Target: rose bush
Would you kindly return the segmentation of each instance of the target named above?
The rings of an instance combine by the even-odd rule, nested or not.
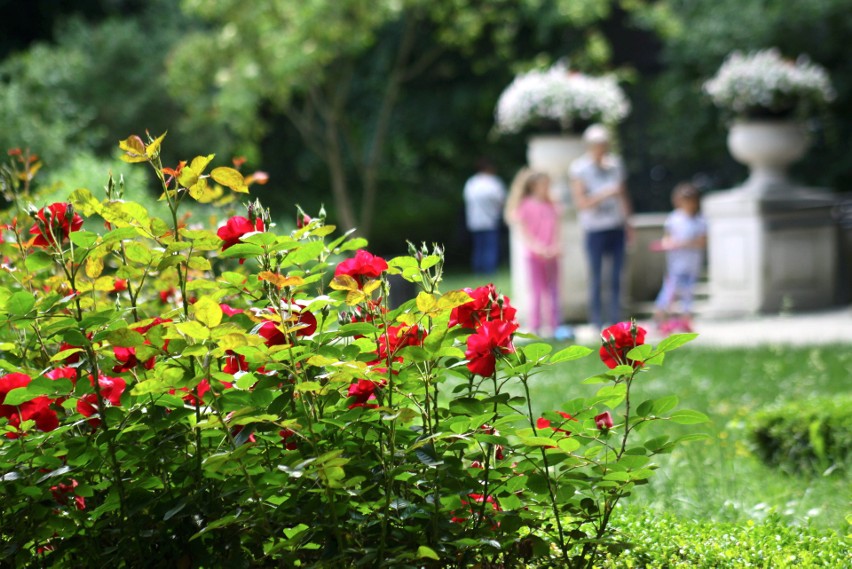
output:
[[[570,346],[554,353],[549,343],[518,343],[512,303],[492,286],[441,293],[442,250],[412,247],[409,255],[386,260],[368,253],[364,239],[338,236],[322,216],[303,216],[296,230],[277,233],[268,213],[256,201],[214,230],[181,216],[186,199],[207,203],[227,190],[244,194],[255,177],[224,166],[206,172],[214,157],[198,157],[174,169],[162,167],[158,152],[164,137],[121,141],[126,161],[151,165],[171,214],[169,221],[151,217],[143,206],[123,199],[121,185],[110,181],[102,198],[80,188],[65,203],[27,210],[28,186],[7,181],[16,198],[0,249],[4,257],[0,295],[0,431],[0,560],[15,566],[75,566],[184,567],[462,567],[589,566],[624,547],[608,526],[617,502],[654,474],[653,455],[669,451],[676,442],[663,435],[639,437],[648,425],[704,421],[700,413],[675,409],[676,396],[633,404],[632,386],[692,335],[673,336],[652,348],[634,325],[624,324],[603,374],[585,381],[604,384],[593,397],[572,399],[551,412],[534,413],[528,387],[540,370],[590,354],[588,347]],[[417,296],[397,307],[387,304],[392,274],[421,286]],[[30,214],[41,231],[30,234]]]

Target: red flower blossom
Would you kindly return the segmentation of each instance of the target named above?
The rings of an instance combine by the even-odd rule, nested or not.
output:
[[[126,388],[126,383],[124,379],[116,377],[110,377],[103,375],[99,375],[98,385],[96,386],[92,375],[89,375],[90,384],[97,389],[99,386],[101,396],[105,403],[108,403],[113,406],[119,406],[121,397]],[[77,404],[76,411],[85,417],[91,417],[98,412],[97,406],[98,402],[97,394],[93,393],[88,393],[79,399]],[[100,419],[89,419],[89,423],[93,428],[97,428],[101,423]]]
[[[396,352],[406,346],[422,346],[426,335],[416,324],[411,326],[403,325],[389,326],[386,332],[379,337],[379,343],[378,356],[380,361],[384,361],[389,356],[393,357]],[[402,361],[402,358],[397,358],[398,361]]]
[[[367,402],[376,400],[375,391],[380,385],[375,382],[365,379],[361,379],[349,385],[348,392],[348,396],[356,400],[348,406],[350,410],[356,407],[377,408],[377,404]]]
[[[299,230],[300,229],[307,226],[311,223],[312,219],[308,215],[304,214],[297,214],[296,225]]]
[[[56,429],[60,425],[55,411],[50,407],[53,401],[45,396],[40,396],[17,405],[11,405],[3,404],[9,392],[16,388],[25,387],[31,382],[31,378],[26,374],[18,373],[11,373],[0,378],[0,417],[8,418],[8,425],[17,428],[25,421],[30,420],[34,421],[37,429],[46,432]],[[7,432],[6,437],[11,438],[18,438],[19,433]]]
[[[114,356],[119,363],[113,367],[113,373],[121,373],[130,371],[140,364],[136,356],[136,351],[134,347],[113,347]],[[157,317],[148,323],[143,325],[131,326],[131,329],[142,334],[148,333],[153,327],[171,322],[171,319],[164,319]],[[144,362],[143,367],[149,370],[154,368],[156,358],[153,356]],[[161,349],[164,351],[168,350],[169,340],[165,339]],[[150,341],[146,339],[145,344],[150,346]]]
[[[273,321],[266,321],[258,328],[257,333],[261,336],[266,339],[265,344],[269,347],[286,344],[287,342],[287,337],[279,328],[277,323]]]
[[[225,355],[226,355],[225,364],[222,368],[223,372],[233,375],[239,372],[243,372],[248,371],[248,365],[245,356],[241,354],[238,354],[231,350],[226,350]]]
[[[196,406],[202,404],[204,395],[212,389],[208,380],[204,377],[197,385],[193,391],[184,387],[179,390],[186,393],[188,393],[181,398],[186,402]],[[232,383],[224,381],[219,381],[225,389],[229,389],[233,387]],[[174,389],[172,389],[168,392],[173,395],[178,391]]]
[[[595,416],[594,419],[596,425],[598,429],[603,431],[608,430],[613,427],[613,420],[611,415],[609,411],[605,412]]]
[[[507,296],[498,294],[493,283],[475,289],[467,288],[463,289],[471,296],[472,300],[453,309],[448,324],[449,327],[459,325],[464,328],[477,329],[483,322],[495,320],[513,322],[516,316],[516,309],[511,305]]]
[[[550,428],[556,432],[562,432],[566,433],[570,435],[570,431],[560,428],[563,423],[558,427],[552,427],[551,421],[543,417],[539,417],[536,423],[536,427],[539,429],[543,429]],[[561,411],[555,411],[566,420],[577,421],[573,416],[568,413]]]
[[[75,505],[78,510],[85,510],[86,506],[84,497],[75,494],[74,489],[79,485],[75,479],[71,479],[69,484],[61,483],[51,487],[50,490],[55,501],[59,504],[63,506],[67,505],[69,495],[73,497]]]
[[[36,213],[37,221],[28,232],[36,236],[33,242],[33,246],[48,247],[52,244],[56,244],[58,239],[62,244],[68,237],[71,232],[79,231],[84,223],[82,217],[74,211],[70,203],[58,202],[41,209]]]
[[[476,493],[471,493],[467,495],[469,500],[463,499],[461,501],[463,505],[467,505],[471,513],[475,516],[479,514],[479,506],[476,505],[484,502],[491,505],[491,509],[498,512],[502,511],[496,499],[490,495],[486,497],[482,494]],[[464,523],[468,519],[466,515],[456,514],[451,519],[451,523]],[[499,527],[499,524],[492,524],[492,529]]]
[[[126,279],[116,279],[114,286],[111,292],[114,293],[118,293],[127,290],[128,286],[127,285],[128,283]]]
[[[357,280],[360,284],[363,284],[363,278],[378,278],[384,271],[388,269],[388,264],[383,258],[375,256],[364,250],[358,250],[353,258],[345,260],[338,264],[335,270],[335,276],[347,275],[352,277]]]
[[[599,352],[601,360],[611,369],[624,364],[632,364],[634,368],[641,366],[641,362],[634,362],[625,356],[634,347],[645,344],[646,329],[636,326],[635,322],[621,322],[607,328],[601,332],[602,344]]]
[[[60,368],[56,368],[45,373],[45,377],[47,377],[52,380],[57,380],[63,378],[69,379],[76,383],[77,373],[76,369],[69,367],[62,367]]]
[[[295,431],[288,428],[279,431],[279,435],[284,443],[285,449],[290,450],[296,450],[299,446],[295,440],[289,440],[296,435]]]
[[[465,355],[468,361],[467,366],[471,372],[486,377],[493,375],[495,370],[497,355],[511,353],[515,350],[511,342],[512,335],[518,327],[516,323],[500,321],[485,321],[475,333],[468,337]]]
[[[262,219],[257,217],[253,222],[242,216],[234,216],[227,221],[226,224],[218,229],[217,234],[223,241],[222,251],[241,242],[241,238],[248,233],[265,231],[265,227]],[[245,259],[239,259],[242,265]]]
[[[174,286],[169,288],[158,292],[160,302],[163,304],[167,304],[176,303],[178,299],[178,292]]]
[[[229,316],[233,316],[238,314],[242,314],[244,311],[241,309],[234,308],[229,305],[225,303],[220,303],[220,307],[225,315]]]

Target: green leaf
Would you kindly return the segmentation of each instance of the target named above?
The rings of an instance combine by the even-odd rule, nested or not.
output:
[[[18,291],[10,295],[6,309],[12,316],[23,316],[30,312],[35,304],[35,297],[30,293],[26,291]]]
[[[420,558],[425,558],[432,559],[438,561],[441,559],[436,552],[430,548],[426,546],[419,546],[417,552],[417,556]]]
[[[579,359],[587,356],[594,351],[586,346],[572,345],[574,346],[569,346],[557,352],[550,357],[549,362],[552,364]]]
[[[209,328],[214,328],[220,324],[223,316],[223,312],[218,302],[208,296],[203,296],[196,301],[191,307],[196,319],[204,324]]]
[[[176,324],[175,327],[180,333],[192,339],[202,341],[208,339],[210,336],[210,330],[197,321],[188,321],[186,322],[181,322]]]
[[[522,351],[527,360],[535,362],[547,355],[552,351],[552,347],[550,344],[542,343],[533,343],[523,347]]]
[[[521,437],[522,443],[528,446],[535,447],[551,447],[556,446],[557,441],[552,438],[540,436],[532,436],[528,437]]]
[[[311,241],[301,246],[297,249],[288,254],[284,261],[286,263],[297,265],[301,265],[314,260],[324,251],[325,246],[322,241]]]
[[[69,234],[70,241],[76,246],[84,248],[88,248],[97,242],[99,235],[89,231],[81,230]]]
[[[28,386],[13,389],[8,392],[2,402],[4,405],[15,406],[33,399],[42,394],[37,390],[33,390]]]
[[[707,422],[709,421],[709,417],[703,413],[693,410],[685,409],[674,412],[668,419],[679,424],[695,424]]]
[[[646,360],[653,351],[653,347],[649,344],[645,344],[634,347],[626,354],[626,357],[632,360],[642,362]]]
[[[25,263],[26,268],[30,271],[35,272],[44,269],[53,265],[54,261],[52,257],[43,251],[37,251],[27,256]]]
[[[653,405],[651,413],[658,415],[662,415],[673,409],[679,403],[679,398],[675,395],[669,395],[653,401]]]
[[[677,334],[674,334],[666,338],[658,344],[656,351],[661,352],[671,351],[695,339],[699,335],[695,333],[681,333]]]
[[[221,252],[218,256],[222,258],[229,258],[238,257],[242,258],[253,257],[263,255],[264,249],[258,245],[247,243],[239,243],[232,246]]]
[[[106,337],[112,346],[125,347],[135,347],[143,345],[145,340],[142,334],[134,330],[127,328],[119,328],[108,333]]]

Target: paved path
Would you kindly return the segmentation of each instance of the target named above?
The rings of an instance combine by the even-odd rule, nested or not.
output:
[[[697,317],[694,323],[694,331],[700,334],[692,345],[728,347],[763,345],[767,344],[808,345],[836,343],[845,344],[852,350],[852,306],[819,312],[718,319],[706,317]],[[589,325],[576,327],[577,343],[594,344],[596,335]],[[650,342],[657,342],[661,336],[652,322],[639,320],[638,324],[648,329]]]

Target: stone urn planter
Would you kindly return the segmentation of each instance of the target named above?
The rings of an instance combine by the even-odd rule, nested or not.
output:
[[[731,154],[737,161],[748,166],[751,174],[742,187],[748,192],[761,195],[791,186],[786,172],[790,165],[803,157],[809,145],[807,133],[802,124],[792,120],[766,120],[737,120],[730,128],[727,140],[728,147]]]

